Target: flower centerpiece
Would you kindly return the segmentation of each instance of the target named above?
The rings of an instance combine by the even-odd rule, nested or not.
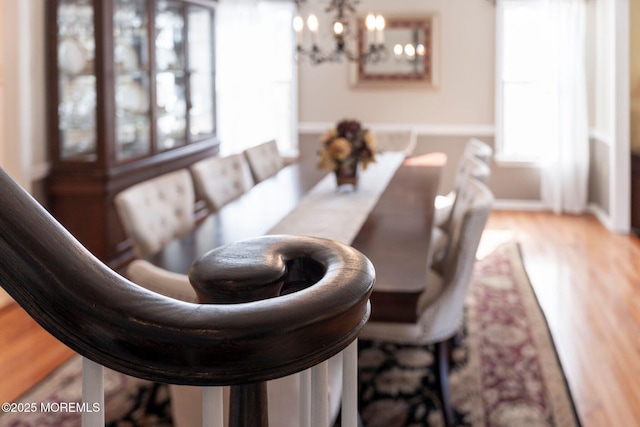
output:
[[[363,170],[367,169],[368,164],[375,161],[376,150],[373,136],[369,130],[362,127],[360,122],[353,120],[343,120],[338,122],[336,127],[327,131],[321,138],[322,146],[320,153],[318,166],[323,169],[335,171],[338,186],[346,184],[357,186],[358,163],[362,165]]]

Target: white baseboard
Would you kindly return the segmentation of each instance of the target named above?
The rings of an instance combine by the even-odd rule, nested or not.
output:
[[[499,199],[494,202],[493,209],[495,210],[528,211],[543,211],[548,209],[543,205],[542,201],[534,200],[521,200]],[[590,203],[587,208],[587,212],[595,216],[602,225],[610,231],[615,232],[612,227],[609,215],[599,206],[593,203]]]
[[[493,208],[495,210],[534,211],[542,211],[547,209],[540,200],[527,200],[505,199],[498,199],[494,201]]]
[[[590,203],[587,208],[588,212],[594,215],[602,225],[610,231],[614,231],[612,225],[610,217],[600,206],[593,203]]]

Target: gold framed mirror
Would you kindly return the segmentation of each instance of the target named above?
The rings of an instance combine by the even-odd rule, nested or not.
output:
[[[352,68],[352,83],[357,86],[383,86],[388,85],[393,86],[404,85],[432,87],[437,84],[437,19],[435,15],[419,17],[391,17],[386,19],[386,26],[384,32],[384,41],[386,52],[385,58],[377,62],[357,62]],[[359,22],[357,34],[357,44],[359,52],[365,51],[368,38],[367,29],[362,18]]]

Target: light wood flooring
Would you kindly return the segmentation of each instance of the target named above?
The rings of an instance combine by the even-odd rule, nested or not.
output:
[[[610,233],[591,216],[559,216],[536,212],[497,212],[491,214],[487,228],[493,237],[512,235],[520,242],[526,267],[548,321],[583,427],[640,426],[640,240],[636,237]],[[29,319],[19,307],[0,311],[0,402],[12,401],[72,354]]]
[[[521,245],[525,266],[545,314],[581,420],[584,427],[640,426],[640,241],[637,237],[610,233],[594,217],[557,216],[546,213],[493,212],[486,229],[511,230]]]

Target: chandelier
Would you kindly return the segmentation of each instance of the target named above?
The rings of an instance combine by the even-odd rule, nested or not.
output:
[[[324,9],[327,14],[333,13],[334,17],[331,24],[331,32],[334,44],[333,49],[329,51],[323,51],[319,45],[319,21],[316,15],[312,13],[308,15],[306,22],[300,14],[293,18],[293,27],[296,33],[297,47],[297,54],[308,56],[312,64],[316,65],[327,62],[342,62],[346,59],[355,62],[378,62],[386,59],[388,55],[384,42],[385,19],[382,15],[368,14],[355,30],[355,35],[361,34],[358,38],[358,49],[354,50],[347,44],[347,40],[353,39],[354,33],[352,29],[353,23],[357,22],[355,5],[359,4],[359,0],[330,0],[329,5]],[[310,47],[304,48],[305,33],[308,33],[311,41]],[[305,0],[295,0],[298,6]]]

